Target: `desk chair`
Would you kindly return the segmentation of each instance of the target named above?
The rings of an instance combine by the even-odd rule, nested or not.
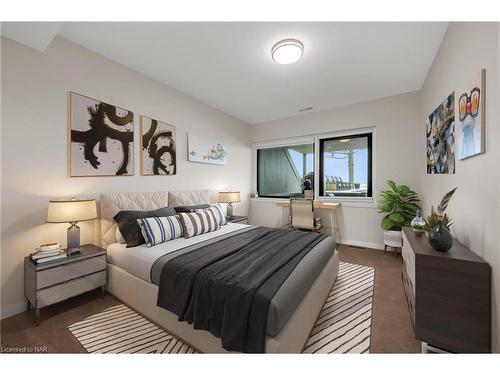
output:
[[[321,218],[315,218],[314,213],[314,209],[313,200],[311,199],[292,198],[290,201],[290,222],[289,226],[293,229],[298,229],[315,231],[319,231],[321,227]]]

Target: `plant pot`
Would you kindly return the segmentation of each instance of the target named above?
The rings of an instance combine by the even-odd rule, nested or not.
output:
[[[388,246],[395,247],[402,247],[402,231],[400,230],[384,230],[384,244]]]
[[[440,221],[436,226],[433,227],[429,233],[428,238],[430,244],[435,250],[439,251],[444,252],[448,250],[452,247],[453,243],[453,238],[448,228]]]

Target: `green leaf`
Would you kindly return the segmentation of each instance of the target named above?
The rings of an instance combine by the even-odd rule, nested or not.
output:
[[[382,219],[381,225],[382,229],[387,230],[388,230],[394,226],[394,224],[390,218],[389,219],[389,214]]]
[[[397,223],[404,223],[405,221],[405,217],[399,212],[394,212],[389,215],[390,220]]]
[[[393,191],[397,193],[397,191],[398,193],[397,186],[394,181],[390,180],[389,181],[388,179],[387,184]]]

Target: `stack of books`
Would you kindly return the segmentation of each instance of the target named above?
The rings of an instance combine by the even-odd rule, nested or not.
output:
[[[49,244],[43,244],[38,247],[30,256],[31,260],[36,263],[39,264],[67,258],[67,253],[61,249],[60,243],[51,243]]]

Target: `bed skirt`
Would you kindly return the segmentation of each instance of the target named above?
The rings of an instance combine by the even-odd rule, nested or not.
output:
[[[185,341],[203,353],[228,353],[221,347],[221,340],[207,331],[201,330],[196,330],[189,324],[184,321],[180,322],[175,314],[156,306],[158,287],[131,274],[121,268],[108,263],[108,283],[106,287],[108,292],[120,300],[165,329],[173,335]],[[300,353],[306,341],[320,311],[337,277],[339,266],[338,254],[336,250],[333,255],[325,266],[279,334],[274,337],[266,336],[266,353]]]

